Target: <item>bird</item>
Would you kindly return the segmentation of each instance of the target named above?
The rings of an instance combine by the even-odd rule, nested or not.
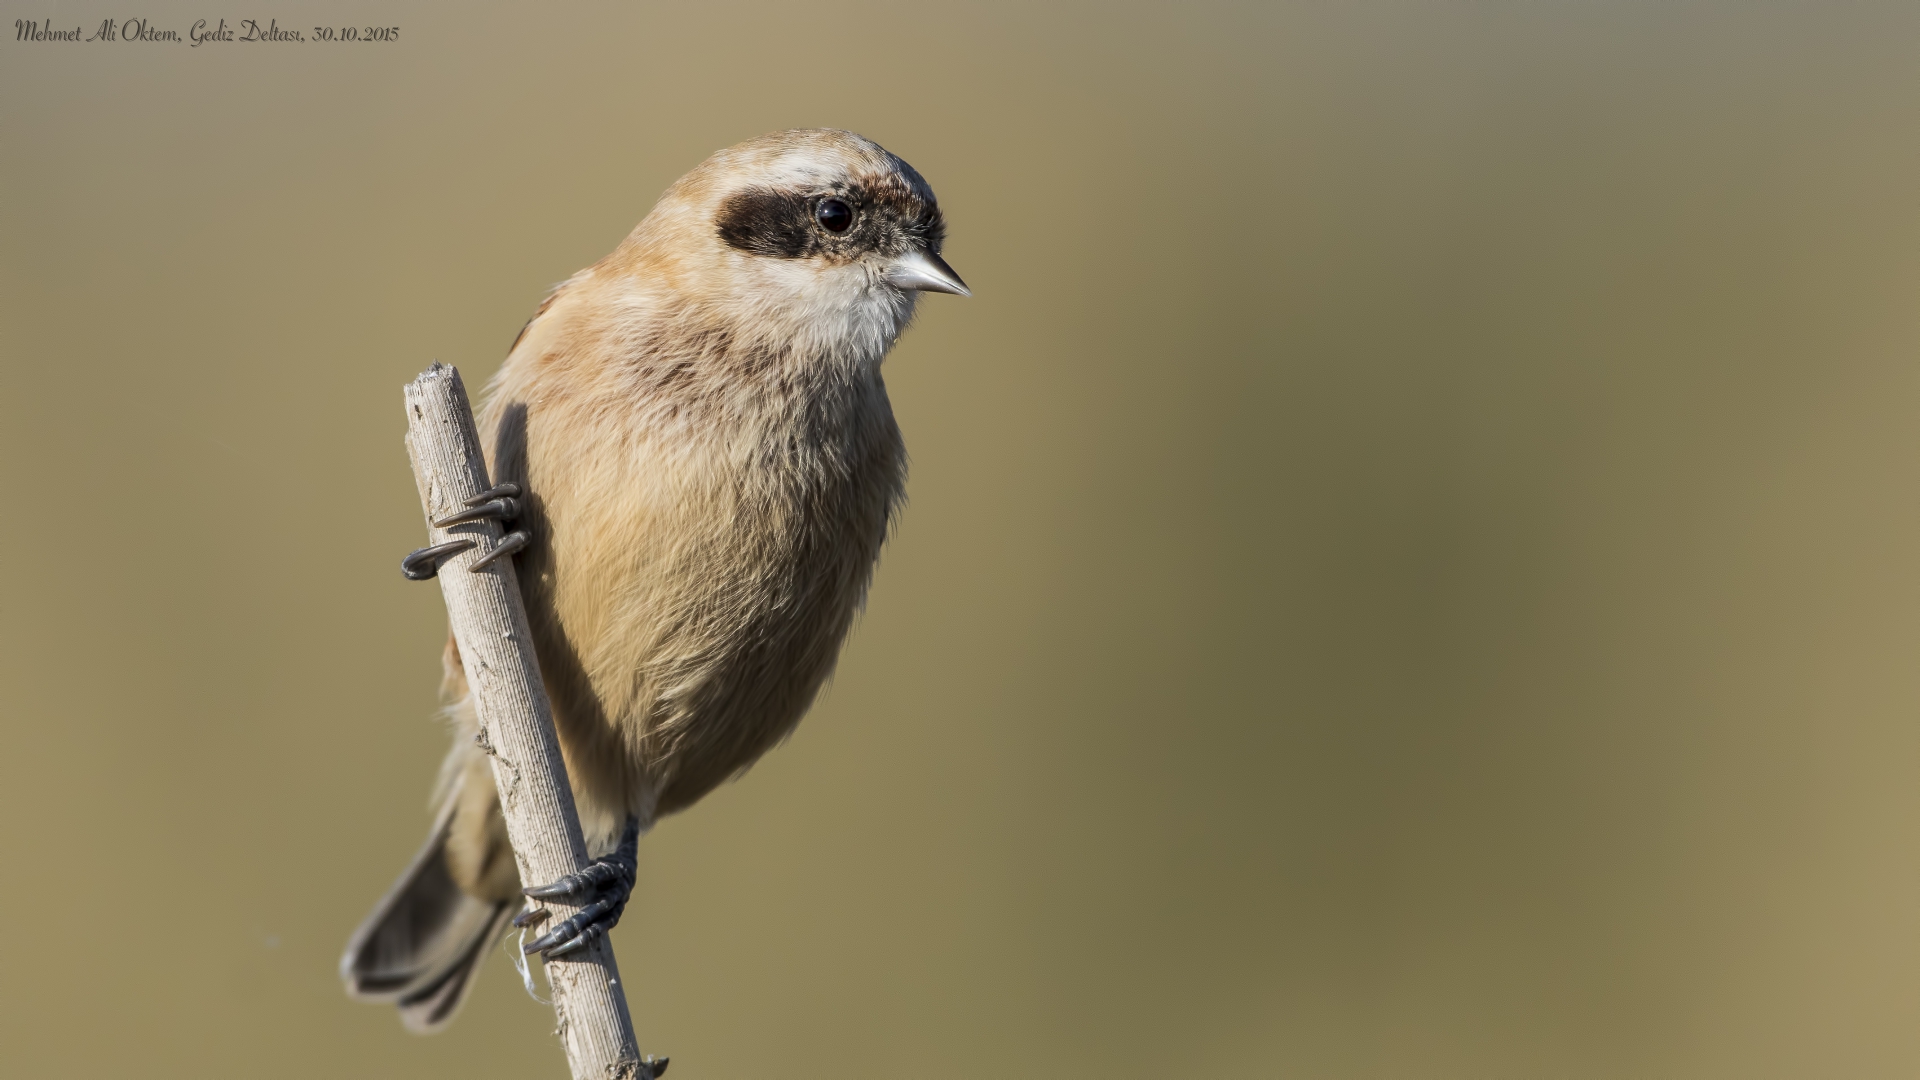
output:
[[[437,1032],[459,1011],[492,944],[545,915],[526,899],[566,895],[584,909],[524,947],[549,958],[581,949],[617,924],[634,884],[639,836],[741,773],[793,731],[832,672],[903,502],[908,460],[880,368],[926,292],[972,295],[941,254],[947,226],[931,186],[904,160],[849,130],[775,131],[715,153],[672,185],[612,253],[553,288],[518,335],[484,393],[477,420],[496,487],[474,514],[512,520],[515,566],[555,726],[593,861],[579,875],[522,888],[457,649],[445,648],[443,689],[454,737],[435,789],[433,826],[423,847],[351,939],[340,966],[350,996],[395,1004],[408,1030]],[[422,548],[402,564],[408,578],[431,578],[443,553]]]

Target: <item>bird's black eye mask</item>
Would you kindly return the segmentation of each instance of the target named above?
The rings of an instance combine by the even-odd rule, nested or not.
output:
[[[916,247],[938,254],[945,230],[938,206],[907,191],[865,191],[794,192],[767,188],[752,188],[732,193],[723,203],[716,218],[716,232],[730,247],[756,255],[792,259],[820,256],[832,262],[843,263],[867,254],[895,255]]]

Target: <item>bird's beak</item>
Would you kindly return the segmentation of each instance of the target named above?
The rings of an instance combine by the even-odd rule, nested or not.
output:
[[[970,290],[948,264],[937,255],[920,249],[912,249],[896,259],[887,270],[886,281],[893,286],[905,290],[928,291],[970,296]]]

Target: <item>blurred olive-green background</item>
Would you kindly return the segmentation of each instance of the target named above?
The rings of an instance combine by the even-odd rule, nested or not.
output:
[[[6,9],[0,51],[0,734],[0,917],[10,929],[0,989],[0,1071],[15,1077],[524,1077],[564,1075],[550,1010],[522,993],[502,953],[449,1033],[410,1038],[389,1009],[347,1002],[333,972],[343,941],[421,840],[438,756],[439,590],[402,581],[396,561],[425,535],[401,443],[400,385],[435,357],[483,380],[549,285],[609,251],[669,183],[715,149],[782,126],[852,127],[909,159],[939,191],[971,298],[930,297],[886,369],[914,461],[909,509],[833,685],[789,746],[644,842],[640,890],[616,936],[645,1050],[673,1056],[673,1079],[1787,1077],[1920,1076],[1920,8],[1907,4],[920,4],[428,6],[407,2],[120,8],[50,1]],[[138,16],[183,33],[196,18],[402,27],[397,44],[26,44],[9,36],[15,17],[85,27]]]

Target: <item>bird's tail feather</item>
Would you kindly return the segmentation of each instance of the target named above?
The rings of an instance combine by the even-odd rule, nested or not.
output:
[[[354,934],[341,961],[341,974],[351,997],[397,1004],[405,1027],[419,1033],[431,1033],[444,1027],[458,1011],[472,987],[474,975],[505,930],[511,915],[510,904],[473,897],[455,884],[446,864],[446,844],[456,799],[447,797],[428,840],[401,877]]]

